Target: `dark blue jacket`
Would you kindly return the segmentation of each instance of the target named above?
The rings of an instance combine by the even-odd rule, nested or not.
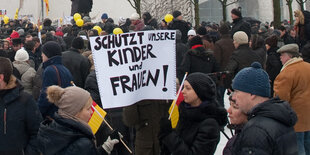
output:
[[[54,121],[47,120],[41,123],[40,128],[38,133],[39,149],[44,155],[99,155],[103,155],[107,154],[102,147],[96,148],[94,141],[95,140],[94,136],[91,131],[78,122],[70,119],[63,118],[56,114],[55,113]]]
[[[10,89],[0,90],[0,155],[33,155],[40,154],[36,151],[37,149],[37,142],[36,138],[40,123],[42,119],[40,112],[32,96],[24,92],[22,86],[17,82],[15,78],[11,78],[10,83],[6,86]]]
[[[40,96],[38,102],[39,108],[43,117],[49,116],[53,117],[53,115],[57,110],[58,108],[53,104],[49,102],[48,101],[46,91],[47,87],[54,85],[59,85],[63,88],[65,88],[69,86],[71,86],[71,81],[73,80],[72,76],[70,72],[67,68],[62,65],[62,60],[61,56],[55,56],[50,58],[50,59],[43,63],[43,70],[44,68],[43,75],[43,79],[41,91]],[[60,79],[60,83],[58,80],[57,73],[55,69],[54,70],[53,65],[56,66],[59,74]]]
[[[233,145],[234,155],[250,155],[248,154],[257,155],[297,155],[298,153],[296,135],[293,127],[297,121],[297,117],[295,112],[291,108],[288,102],[283,101],[277,98],[275,98],[266,101],[255,106],[248,114],[248,121],[243,128],[241,133],[237,137]]]

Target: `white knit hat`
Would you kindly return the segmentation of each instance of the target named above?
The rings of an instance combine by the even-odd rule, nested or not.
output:
[[[119,26],[121,26],[125,24],[126,22],[126,18],[120,17],[118,22],[119,24]]]
[[[248,44],[248,37],[246,33],[242,31],[237,31],[239,32],[234,33],[233,38],[234,41],[241,45],[242,44]]]
[[[14,58],[16,62],[17,61],[25,61],[29,60],[29,55],[27,51],[23,49],[19,49],[16,53]]]
[[[192,36],[196,36],[196,34],[195,30],[189,30],[187,34],[187,36],[194,35]]]
[[[141,16],[137,13],[133,13],[130,18],[132,20],[138,20],[140,17]]]

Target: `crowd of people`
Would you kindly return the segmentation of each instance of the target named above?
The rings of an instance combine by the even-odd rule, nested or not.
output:
[[[47,17],[41,24],[32,23],[26,18],[18,20],[11,20],[7,23],[1,22],[0,40],[0,155],[42,154],[46,155],[63,154],[113,154],[125,155],[131,152],[119,141],[124,141],[136,155],[181,154],[215,154],[222,132],[229,139],[223,151],[223,155],[257,154],[262,155],[310,155],[310,118],[308,112],[310,108],[310,71],[310,36],[310,12],[297,10],[294,12],[295,22],[283,20],[279,28],[274,28],[272,23],[250,23],[243,18],[240,10],[234,8],[231,12],[232,23],[226,22],[217,23],[211,22],[202,22],[199,26],[194,28],[191,23],[184,21],[181,11],[173,11],[173,21],[157,20],[147,11],[141,15],[134,13],[128,18],[120,17],[117,23],[104,12],[101,17],[102,21],[94,23],[89,16],[83,16],[84,26],[78,26],[74,23],[55,27]],[[188,72],[182,90],[184,99],[179,106],[180,115],[178,125],[174,130],[168,117],[168,110],[172,100],[142,100],[128,107],[109,109],[104,109],[108,114],[105,119],[116,129],[111,131],[104,122],[95,135],[87,123],[92,114],[91,106],[93,101],[102,106],[89,39],[93,36],[112,35],[115,28],[120,28],[124,33],[128,32],[158,30],[176,30],[176,77],[180,82]],[[230,107],[226,110],[224,104],[225,91],[229,95]],[[225,126],[234,131],[231,138],[224,131]]]

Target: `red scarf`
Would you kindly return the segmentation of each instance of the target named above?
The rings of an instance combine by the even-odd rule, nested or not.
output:
[[[195,45],[191,47],[191,49],[195,49],[199,47],[203,47],[203,45]]]

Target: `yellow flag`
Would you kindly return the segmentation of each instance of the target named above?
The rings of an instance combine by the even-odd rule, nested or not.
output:
[[[183,85],[184,85],[184,82],[188,73],[186,72],[183,79],[181,84],[177,93],[176,99],[174,99],[170,107],[168,113],[169,111],[169,118],[171,122],[172,128],[176,128],[179,118],[179,111],[178,107],[180,104],[184,99],[184,97],[182,93],[181,93]]]
[[[14,19],[18,19],[19,9],[17,7],[16,12],[14,18]]]
[[[174,99],[169,109],[169,113],[171,116],[170,121],[171,119],[171,122],[172,128],[176,128],[179,118],[179,114],[178,105],[177,106]],[[173,112],[172,109],[173,109],[174,109]],[[171,110],[172,112],[171,114]]]
[[[97,132],[104,119],[104,117],[105,117],[107,113],[100,107],[94,102],[93,101],[92,107],[93,113],[88,123],[89,127],[90,126],[93,133],[94,135]]]
[[[46,7],[46,15],[48,15],[49,9],[49,1],[48,0],[44,0]]]

